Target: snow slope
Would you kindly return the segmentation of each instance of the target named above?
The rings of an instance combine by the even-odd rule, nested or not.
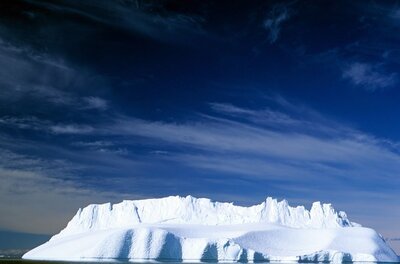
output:
[[[375,231],[349,221],[345,213],[335,211],[330,204],[314,203],[310,211],[301,206],[293,208],[284,200],[280,202],[271,198],[258,205],[247,207],[236,206],[230,203],[213,202],[208,199],[198,199],[190,196],[184,197],[175,196],[158,199],[127,201],[117,204],[90,205],[79,211],[68,224],[67,227],[44,244],[26,253],[22,258],[29,259],[54,260],[107,260],[114,259],[136,261],[150,260],[161,261],[216,261],[221,262],[288,261],[325,261],[337,262],[350,261],[374,261],[397,262],[398,257]]]

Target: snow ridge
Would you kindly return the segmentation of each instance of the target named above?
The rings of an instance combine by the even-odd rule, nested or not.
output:
[[[357,224],[350,222],[344,212],[336,212],[331,204],[321,204],[319,201],[314,203],[309,211],[303,206],[291,207],[286,200],[278,201],[270,197],[260,204],[248,207],[236,206],[231,203],[226,203],[214,202],[209,199],[203,198],[171,196],[167,198],[139,200],[126,200],[120,203],[116,204],[107,203],[103,204],[93,204],[79,210],[64,230],[63,230],[55,237],[59,237],[94,230],[102,230],[112,228],[128,228],[137,224],[153,224],[157,223],[180,224],[223,225],[258,223],[270,223],[297,228],[323,228],[346,227],[356,226]]]

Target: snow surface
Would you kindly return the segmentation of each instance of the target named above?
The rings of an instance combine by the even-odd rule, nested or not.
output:
[[[177,261],[191,262],[195,261],[236,262],[274,261],[307,262],[329,262],[372,261],[393,262],[400,261],[395,253],[375,231],[350,222],[344,212],[336,212],[330,204],[314,203],[309,211],[302,206],[291,208],[285,200],[279,202],[271,197],[261,204],[248,207],[235,206],[231,203],[221,203],[202,198],[176,196],[157,199],[126,201],[116,204],[89,205],[83,209],[79,209],[77,213],[64,229],[44,244],[26,253],[23,259],[80,261],[84,260]]]

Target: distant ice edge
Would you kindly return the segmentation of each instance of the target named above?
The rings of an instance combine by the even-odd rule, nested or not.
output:
[[[172,196],[167,198],[125,201],[113,205],[109,203],[98,205],[91,205],[79,210],[69,223],[66,228],[42,245],[26,253],[22,259],[41,260],[90,261],[128,260],[132,262],[150,261],[165,262],[317,262],[330,262],[334,263],[367,261],[372,262],[398,262],[399,258],[378,233],[371,229],[362,227],[358,224],[350,222],[344,212],[336,212],[330,204],[314,203],[309,211],[302,206],[292,207],[284,200],[279,202],[269,197],[261,204],[248,207],[235,206],[231,203],[221,203],[202,198]]]

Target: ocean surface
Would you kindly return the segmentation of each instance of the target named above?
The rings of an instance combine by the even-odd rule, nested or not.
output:
[[[0,258],[0,263],[3,264],[110,264],[123,263],[127,263],[134,264],[132,263],[134,262],[123,261],[119,261],[107,262],[103,261],[99,262],[80,262],[60,261],[34,261],[30,260],[14,259]],[[156,263],[161,263],[176,264],[182,264],[182,262],[143,262],[143,264]],[[212,262],[207,262],[207,264],[212,264]],[[135,264],[139,264],[141,263],[135,262],[134,263]],[[285,264],[283,263],[278,263],[281,264]],[[186,261],[185,264],[187,263]]]
[[[3,264],[106,264],[127,263],[131,263],[133,262],[122,261],[104,262],[106,261],[96,262],[81,262],[59,261],[36,261],[28,260],[16,259],[4,258],[0,258],[0,263]],[[391,263],[380,262],[379,264],[400,264],[400,262],[389,262]],[[358,262],[361,264],[377,264],[376,262]],[[143,264],[156,263],[163,263],[161,262],[143,262]],[[166,263],[173,264],[175,263],[179,264],[177,263],[183,264],[180,262],[163,262]],[[277,264],[286,264],[282,262],[278,262],[280,263],[274,263]],[[272,262],[268,262],[268,264],[275,264]],[[212,264],[211,262],[207,262],[207,264]],[[289,264],[294,264],[292,263],[286,263]],[[139,262],[135,262],[136,264]]]
[[[95,263],[102,264],[107,264],[126,263],[130,263],[126,261],[103,262],[79,262],[59,261],[36,261],[28,260],[16,259],[0,258],[0,263],[3,264],[97,264]]]

